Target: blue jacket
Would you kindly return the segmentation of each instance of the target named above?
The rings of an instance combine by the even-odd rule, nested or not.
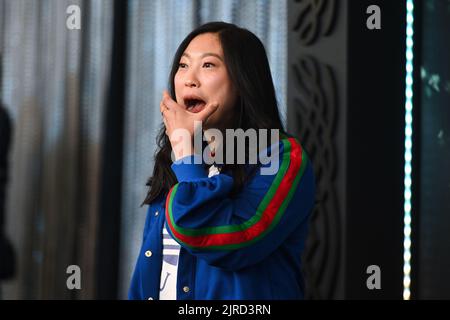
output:
[[[242,191],[233,197],[229,195],[233,185],[233,176],[225,171],[209,178],[204,165],[193,163],[194,155],[173,162],[172,168],[179,182],[165,195],[161,195],[149,205],[143,235],[143,241],[129,290],[129,299],[158,299],[162,261],[162,229],[164,224],[172,237],[181,245],[177,277],[177,300],[213,299],[302,299],[304,294],[301,270],[301,258],[307,234],[309,217],[315,201],[315,184],[312,166],[306,153],[296,139],[285,137],[278,142],[279,166],[274,174],[264,174],[258,169],[256,173],[244,186]],[[189,157],[192,163],[185,163]]]

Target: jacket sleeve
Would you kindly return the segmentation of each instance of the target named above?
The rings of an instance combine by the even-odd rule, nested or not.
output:
[[[178,179],[178,183],[172,187],[166,198],[166,220],[167,230],[178,243],[199,258],[206,260],[208,264],[232,271],[256,264],[268,256],[281,245],[292,232],[302,223],[306,223],[314,202],[315,190],[313,171],[306,153],[295,138],[286,138],[279,141],[278,148],[278,169],[272,174],[263,174],[261,169],[246,184],[237,196],[229,197],[233,184],[233,178],[225,174],[219,174],[209,178],[201,164],[187,163],[181,159],[171,165]],[[273,166],[269,163],[259,168]],[[191,156],[192,163],[195,156]]]

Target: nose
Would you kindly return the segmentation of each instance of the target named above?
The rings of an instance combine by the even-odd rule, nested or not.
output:
[[[185,82],[185,84],[186,86],[191,88],[194,87],[198,87],[199,85],[197,81],[192,79],[187,79]]]
[[[185,86],[190,88],[194,87],[198,88],[200,85],[200,84],[197,78],[196,71],[193,69],[195,68],[189,68],[189,69],[185,74]]]

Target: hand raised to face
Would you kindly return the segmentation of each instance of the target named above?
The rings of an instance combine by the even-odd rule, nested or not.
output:
[[[166,128],[166,134],[172,143],[172,136],[175,129],[184,129],[188,131],[193,139],[195,130],[194,125],[194,121],[200,121],[203,125],[213,113],[216,112],[219,106],[215,101],[207,104],[198,112],[194,112],[188,111],[187,107],[179,104],[171,98],[168,92],[164,89],[162,99],[160,103],[160,111],[162,115],[164,124]]]

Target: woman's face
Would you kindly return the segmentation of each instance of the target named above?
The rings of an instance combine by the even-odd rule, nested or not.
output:
[[[224,60],[224,56],[221,44],[218,35],[214,33],[205,33],[197,36],[192,40],[184,52],[179,62],[179,66],[174,79],[176,101],[190,112],[199,112],[209,103],[217,102],[219,107],[203,125],[203,129],[212,128],[224,129],[231,125],[234,113],[233,109],[237,98],[237,93],[229,77]]]

